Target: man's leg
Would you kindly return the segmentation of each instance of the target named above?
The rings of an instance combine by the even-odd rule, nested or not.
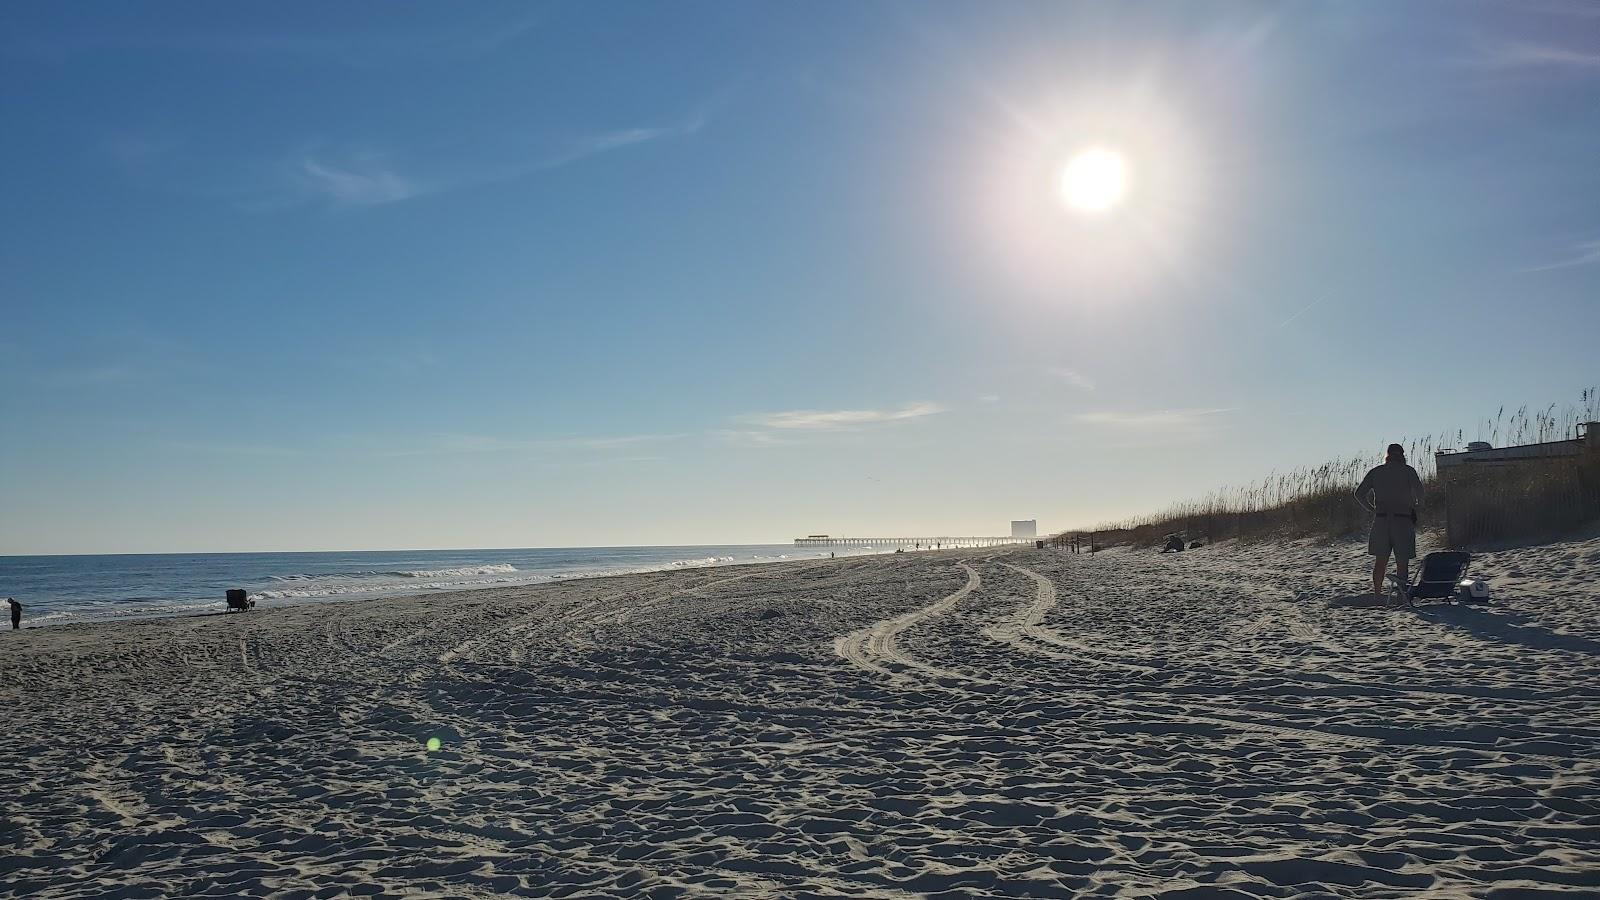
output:
[[[1409,585],[1408,570],[1409,560],[1416,556],[1416,540],[1414,523],[1407,521],[1396,521],[1396,530],[1394,544],[1394,555],[1398,577],[1402,585]]]
[[[1372,576],[1373,592],[1376,596],[1386,594],[1384,587],[1384,578],[1388,564],[1389,554],[1383,553],[1375,556]]]

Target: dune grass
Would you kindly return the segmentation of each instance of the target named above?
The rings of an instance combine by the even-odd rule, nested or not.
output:
[[[1435,467],[1435,452],[1464,449],[1470,440],[1484,440],[1497,447],[1563,440],[1576,436],[1579,424],[1600,421],[1600,389],[1582,390],[1580,402],[1560,408],[1501,410],[1476,425],[1471,437],[1465,429],[1406,441],[1408,459],[1422,475],[1428,496],[1420,516],[1423,527],[1443,527],[1449,510],[1451,543],[1462,546],[1538,538],[1569,532],[1600,520],[1600,451],[1524,466],[1486,468],[1440,480]],[[1199,499],[1181,502],[1156,513],[1098,525],[1093,530],[1101,547],[1125,543],[1141,546],[1156,544],[1168,533],[1180,532],[1190,541],[1300,537],[1342,538],[1362,533],[1371,519],[1352,496],[1353,488],[1377,460],[1363,454],[1269,475],[1252,484],[1222,488]]]

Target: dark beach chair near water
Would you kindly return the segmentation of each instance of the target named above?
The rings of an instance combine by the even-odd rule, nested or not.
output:
[[[227,589],[226,594],[227,607],[228,611],[248,611],[255,605],[253,600],[249,599],[245,589]]]
[[[1460,585],[1465,576],[1471,560],[1470,554],[1464,551],[1438,551],[1427,554],[1422,560],[1416,583],[1408,585],[1400,583],[1396,575],[1390,573],[1391,597],[1409,603],[1430,599],[1455,600],[1461,597]]]

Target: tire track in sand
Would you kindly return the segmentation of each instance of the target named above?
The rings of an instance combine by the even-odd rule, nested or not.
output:
[[[1058,596],[1053,582],[1028,569],[1008,563],[1001,563],[1006,567],[1033,578],[1036,585],[1036,596],[1015,618],[986,628],[983,632],[991,638],[1026,651],[1055,658],[1130,671],[1143,675],[1154,675],[1160,671],[1155,667],[1108,658],[1087,644],[1064,637],[1058,632],[1043,625],[1044,616],[1058,604]],[[1029,641],[1049,645],[1050,649],[1030,644]]]
[[[1240,717],[1202,705],[1190,704],[1191,708],[1202,709],[1207,714],[1175,713],[1142,706],[1127,708],[1129,712],[1142,716],[1183,723],[1204,723],[1234,729],[1351,747],[1367,748],[1383,744],[1378,739],[1275,724]],[[1058,603],[1058,595],[1053,582],[1046,576],[1025,567],[1003,563],[1007,567],[1027,576],[1034,581],[1036,588],[1035,600],[1022,608],[1014,621],[986,630],[991,636],[1027,652],[1038,652],[1038,648],[1016,638],[1024,634],[1032,636],[1040,631],[1049,632],[1041,626],[1045,614]],[[1084,645],[1068,642],[1075,650],[1089,651]],[[1155,669],[1140,667],[1154,673]],[[1094,660],[1098,663],[1111,661]]]
[[[630,617],[639,615],[663,603],[686,596],[706,596],[702,593],[709,589],[758,577],[776,574],[790,575],[823,567],[819,564],[778,571],[763,569],[723,578],[713,578],[699,584],[649,596],[648,589],[634,588],[597,597],[585,602],[583,608],[552,618],[547,611],[537,608],[506,621],[492,623],[490,627],[449,648],[436,657],[437,661],[447,666],[457,659],[471,660],[477,651],[492,642],[503,642],[529,630],[554,625],[558,621],[564,625],[563,640],[571,646],[582,648],[596,646],[589,636],[597,628],[607,623],[618,624]],[[618,609],[607,605],[638,594],[641,602],[634,607]],[[513,661],[521,658],[521,650],[513,650]]]
[[[963,587],[927,606],[879,622],[834,639],[835,653],[858,667],[885,675],[899,682],[909,677],[884,665],[888,664],[915,671],[932,678],[991,683],[988,679],[963,674],[937,667],[907,654],[898,646],[898,636],[907,629],[922,622],[942,615],[981,586],[981,578],[977,571],[963,560],[957,564],[968,572],[968,580]]]

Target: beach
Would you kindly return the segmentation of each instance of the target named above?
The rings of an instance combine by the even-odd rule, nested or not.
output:
[[[259,608],[249,613],[27,629],[0,642],[1,897],[201,896],[566,897],[1583,897],[1600,892],[1600,538],[1477,554],[1472,569],[1493,584],[1493,604],[1385,609],[1363,594],[1369,565],[1359,542],[1226,544],[1171,555],[1127,549],[1080,555],[1031,548],[945,551],[667,571],[354,602]]]

